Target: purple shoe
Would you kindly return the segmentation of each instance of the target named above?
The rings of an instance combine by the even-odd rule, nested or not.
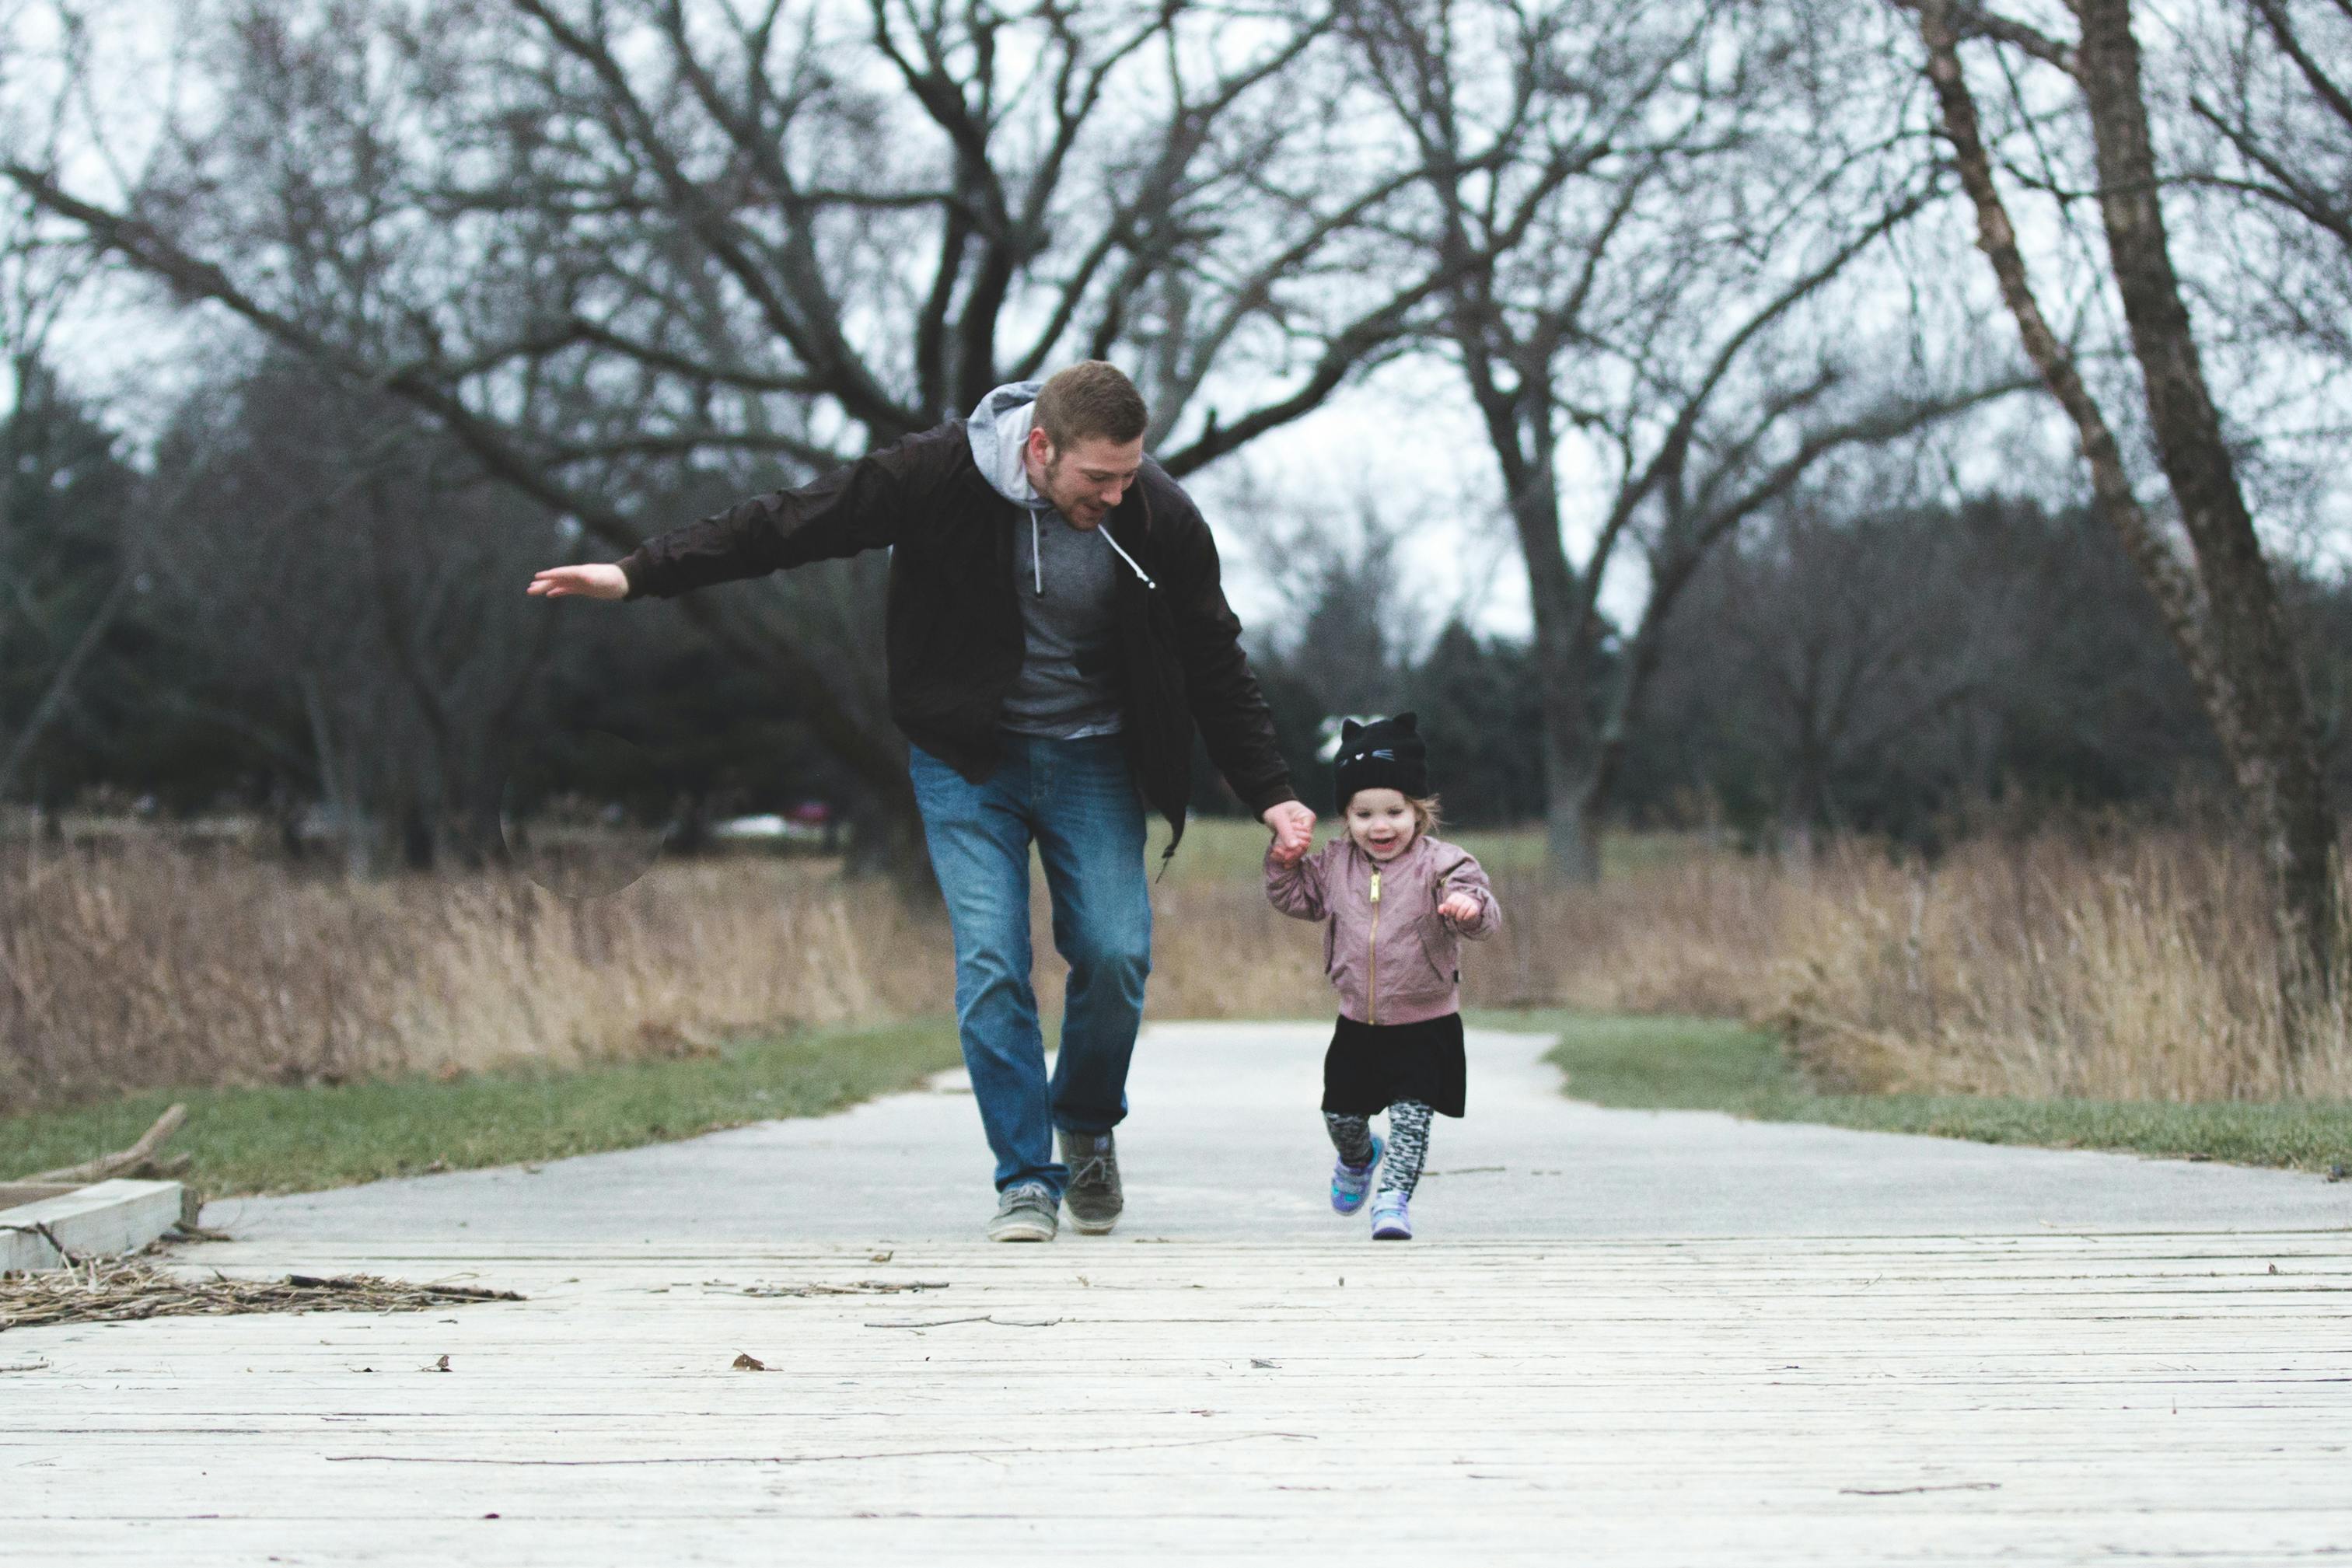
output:
[[[1391,1190],[1381,1193],[1374,1202],[1372,1211],[1372,1238],[1376,1240],[1405,1240],[1412,1238],[1406,1195]]]
[[[1370,1160],[1360,1167],[1349,1166],[1343,1161],[1335,1164],[1331,1179],[1330,1200],[1333,1210],[1344,1215],[1355,1213],[1362,1206],[1370,1189],[1372,1179],[1385,1151],[1384,1140],[1376,1134],[1372,1138],[1372,1148]]]

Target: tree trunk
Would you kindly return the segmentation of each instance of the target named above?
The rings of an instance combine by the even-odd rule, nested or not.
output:
[[[5,800],[15,788],[16,778],[46,728],[65,707],[81,667],[99,646],[128,597],[135,574],[127,568],[112,587],[38,699],[24,725],[0,758],[0,800]]]
[[[680,791],[673,802],[670,831],[664,848],[669,854],[690,857],[705,853],[712,841],[711,798],[708,789],[697,788]]]
[[[2274,586],[2238,482],[2168,251],[2128,0],[2073,0],[2082,27],[2077,68],[2092,123],[2100,180],[2100,207],[2161,462],[2196,555],[2214,657],[2236,694],[2238,742],[2230,758],[2275,887],[2283,983],[2294,1022],[2309,1020],[2331,998],[2339,917],[2333,864],[2335,825],[2313,719]],[[2301,1045],[2304,1030],[2291,1026],[2290,1039]]]
[[[1827,797],[1826,767],[1821,749],[1809,737],[1800,743],[1795,768],[1780,806],[1776,850],[1784,871],[1801,885],[1809,885],[1819,851],[1817,830],[1824,816]],[[1811,728],[1811,716],[1802,716],[1800,722]]]
[[[1571,700],[1581,697],[1582,686],[1570,680],[1557,683],[1547,677],[1545,733],[1543,749],[1547,853],[1551,872],[1563,881],[1590,885],[1600,880],[1600,789],[1590,767],[1591,749],[1587,727],[1555,713],[1554,693],[1563,693]]]
[[[1489,413],[1497,454],[1505,459],[1507,487],[1528,579],[1534,625],[1532,653],[1538,685],[1548,861],[1552,874],[1565,881],[1590,885],[1600,878],[1597,818],[1601,803],[1598,741],[1589,707],[1591,670],[1575,572],[1561,542],[1553,444],[1539,418],[1530,453],[1517,455],[1506,444],[1513,439],[1510,416],[1498,410]]]
[[[438,842],[436,810],[417,792],[413,789],[404,792],[396,814],[400,862],[410,872],[421,873],[434,871],[438,862]]]
[[[373,874],[375,863],[374,834],[364,816],[355,782],[346,768],[347,756],[337,748],[320,683],[311,672],[302,671],[296,676],[314,747],[321,806],[332,822],[346,871],[363,877]]]
[[[881,800],[862,796],[848,811],[843,866],[843,875],[853,878],[880,876],[888,878],[909,902],[936,907],[940,900],[919,811],[915,809],[910,786],[902,798]]]
[[[2339,917],[2331,862],[2335,830],[2310,716],[2274,592],[2211,402],[2166,245],[2127,0],[2074,0],[2084,33],[2074,66],[2092,117],[2110,251],[2165,467],[2197,556],[2193,575],[2153,527],[2133,491],[2114,433],[2037,303],[1979,132],[1976,106],[1960,68],[1951,0],[1916,0],[1930,77],[1960,179],[1978,212],[1980,239],[2035,368],[2077,427],[2098,513],[2114,528],[2179,648],[2241,789],[2270,874],[2289,1055],[2305,1051],[2311,1023],[2332,1000]]]

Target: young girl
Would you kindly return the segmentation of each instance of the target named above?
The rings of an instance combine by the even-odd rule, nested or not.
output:
[[[1333,1208],[1349,1215],[1363,1205],[1376,1166],[1381,1172],[1371,1210],[1374,1239],[1410,1239],[1409,1200],[1422,1171],[1433,1113],[1460,1117],[1464,1110],[1465,1061],[1456,936],[1483,939],[1496,930],[1500,915],[1484,871],[1468,852],[1433,837],[1436,801],[1429,796],[1425,751],[1413,713],[1364,725],[1346,722],[1336,763],[1337,792],[1347,832],[1317,852],[1269,851],[1265,869],[1268,898],[1276,909],[1299,919],[1324,921],[1326,973],[1339,994],[1340,1011],[1325,1062],[1324,1118],[1339,1156],[1330,1185]],[[1388,1112],[1388,1140],[1371,1134],[1369,1116]]]

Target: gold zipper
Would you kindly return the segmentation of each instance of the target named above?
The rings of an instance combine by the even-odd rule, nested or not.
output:
[[[1370,874],[1369,896],[1372,908],[1370,945],[1370,984],[1368,998],[1368,1023],[1377,1026],[1377,945],[1381,894],[1381,872],[1376,864]]]

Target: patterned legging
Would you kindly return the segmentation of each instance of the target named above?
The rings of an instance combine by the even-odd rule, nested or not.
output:
[[[1409,1099],[1394,1102],[1389,1108],[1388,1146],[1379,1183],[1379,1191],[1394,1191],[1410,1197],[1423,1172],[1433,1108],[1426,1103]],[[1350,1166],[1360,1167],[1370,1162],[1373,1151],[1368,1117],[1326,1112],[1323,1119],[1339,1158]]]

